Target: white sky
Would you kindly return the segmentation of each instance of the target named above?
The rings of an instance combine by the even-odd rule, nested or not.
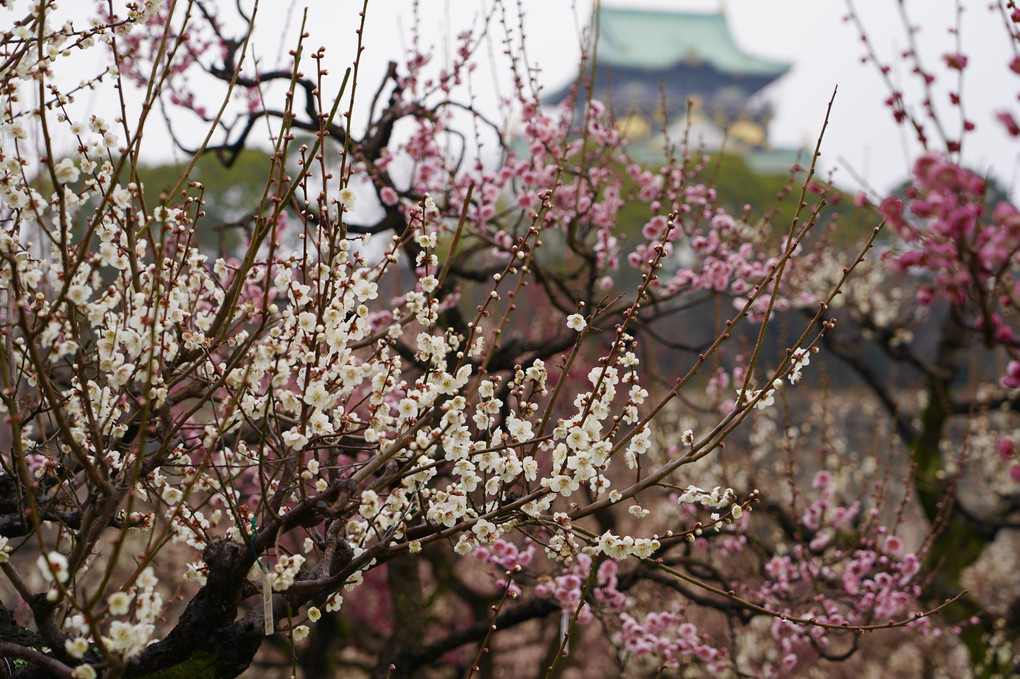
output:
[[[839,88],[823,149],[823,165],[843,187],[858,188],[848,167],[881,191],[904,179],[917,150],[906,130],[895,125],[883,101],[888,94],[873,66],[859,63],[865,51],[852,24],[843,21],[847,5],[838,0],[603,0],[606,5],[689,11],[715,11],[725,5],[730,29],[746,53],[791,62],[791,71],[769,89],[776,113],[770,133],[774,145],[798,147],[813,143],[821,127],[826,105],[835,87]],[[966,71],[963,92],[968,117],[978,126],[964,141],[964,163],[981,172],[990,171],[1009,187],[1018,188],[1018,142],[1007,137],[994,114],[1009,109],[1020,121],[1020,79],[1005,68],[1013,54],[1001,16],[988,10],[989,0],[963,0],[961,40],[970,62]],[[542,68],[541,84],[551,92],[574,76],[578,59],[577,26],[585,24],[594,0],[519,0],[524,11],[528,58]],[[906,0],[907,13],[922,26],[917,36],[924,64],[941,76],[936,83],[936,104],[958,131],[959,113],[948,105],[948,87],[956,83],[942,67],[941,55],[956,51],[955,37],[947,31],[955,22],[955,3],[948,0]],[[373,88],[388,59],[399,57],[413,20],[410,0],[370,0],[367,20],[364,83]],[[309,7],[312,46],[326,45],[332,53],[345,51],[341,40],[354,33],[349,18],[362,4],[360,0],[293,0],[263,4],[277,19],[291,8]],[[480,0],[421,0],[423,42],[444,49],[446,37],[470,24],[479,14]],[[908,43],[894,0],[858,0],[858,9],[878,51],[887,56],[900,53]],[[894,80],[912,87],[915,79],[901,61],[892,62]],[[486,72],[477,86],[481,103],[493,106],[493,96],[485,93]],[[342,64],[350,60],[354,49],[347,49]],[[293,18],[291,35],[299,19]]]
[[[822,168],[835,171],[834,180],[848,189],[860,188],[846,168],[850,167],[878,190],[887,189],[903,180],[917,151],[905,129],[897,127],[882,102],[888,94],[873,67],[860,64],[863,48],[852,25],[841,20],[847,9],[841,0],[642,0],[603,0],[606,5],[691,11],[715,11],[724,3],[732,33],[747,53],[792,63],[790,72],[770,88],[769,95],[777,113],[770,130],[773,145],[797,147],[813,143],[820,129],[828,100],[837,85],[839,89],[823,148]],[[1020,121],[1020,79],[1005,68],[1013,54],[1001,17],[988,9],[989,0],[959,0],[963,7],[962,42],[970,61],[963,86],[968,115],[978,128],[965,139],[964,164],[981,172],[990,171],[1015,192],[1018,187],[1018,143],[1007,136],[993,114],[1010,109]],[[255,44],[264,68],[272,67],[296,38],[304,6],[309,12],[307,52],[327,46],[327,64],[336,80],[354,57],[356,18],[363,0],[262,0]],[[578,29],[589,17],[593,0],[511,0],[506,4],[524,8],[528,61],[541,67],[540,80],[547,92],[557,89],[574,76],[579,56]],[[391,58],[400,62],[413,25],[412,0],[369,0],[359,100],[365,106]],[[942,54],[957,50],[947,29],[953,24],[955,3],[949,0],[906,0],[907,13],[922,24],[918,38],[924,62],[938,74],[936,104],[958,130],[957,112],[948,106],[946,92],[952,80],[940,64]],[[449,49],[449,36],[471,25],[491,0],[420,0],[422,44],[435,46],[441,54]],[[898,54],[908,43],[896,12],[897,0],[858,0],[859,10],[877,48],[885,55]],[[495,88],[509,93],[507,68],[502,61],[494,67],[482,62],[473,82],[480,107],[496,112]],[[152,138],[146,146],[151,161],[169,152],[169,144]],[[914,79],[900,60],[892,62],[894,81],[910,84]],[[73,2],[62,9],[82,16],[89,2]],[[94,64],[80,59],[75,68],[96,69],[105,55],[97,52]],[[88,103],[101,111],[111,98],[94,95]],[[211,0],[229,15],[235,0]],[[0,26],[19,15],[0,8]],[[502,37],[498,22],[492,32],[497,40]]]

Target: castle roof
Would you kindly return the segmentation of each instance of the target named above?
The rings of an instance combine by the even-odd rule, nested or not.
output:
[[[706,63],[718,71],[733,76],[779,77],[789,69],[789,64],[747,55],[739,48],[730,32],[724,15],[717,13],[694,13],[601,7],[599,15],[598,59],[600,63],[626,68],[664,70],[685,62]]]

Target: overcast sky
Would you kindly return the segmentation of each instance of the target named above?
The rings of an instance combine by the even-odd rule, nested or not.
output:
[[[797,147],[812,143],[820,130],[829,96],[838,85],[837,99],[823,148],[824,165],[841,185],[852,189],[860,185],[851,177],[850,168],[880,191],[900,182],[917,152],[905,130],[897,127],[882,102],[889,95],[873,67],[860,64],[864,49],[852,24],[843,21],[847,6],[840,0],[604,0],[605,5],[704,12],[724,8],[735,39],[750,54],[789,62],[793,68],[768,91],[777,111],[770,132],[775,145]],[[993,114],[1011,108],[1019,120],[1020,79],[1005,68],[1013,56],[1001,15],[988,10],[989,0],[960,0],[963,7],[961,39],[969,61],[963,90],[968,116],[978,127],[965,141],[965,163],[981,172],[991,171],[1009,187],[1017,188],[1017,153],[1020,146],[1006,136]],[[578,57],[577,29],[589,17],[593,0],[523,0],[528,59],[542,68],[541,84],[550,92],[568,82],[576,72]],[[955,22],[954,2],[947,0],[906,0],[907,13],[921,25],[917,37],[924,61],[942,77],[936,83],[936,102],[956,130],[960,126],[957,112],[947,105],[947,91],[956,85],[939,63],[943,54],[956,51],[955,37],[947,31]],[[410,0],[374,0],[369,3],[366,34],[366,83],[373,84],[388,59],[399,57],[414,19]],[[273,28],[278,32],[290,8],[310,7],[311,45],[325,44],[345,65],[354,53],[341,40],[354,31],[348,22],[353,9],[361,7],[360,0],[294,0],[263,3],[262,10],[274,15]],[[474,0],[422,0],[420,12],[423,42],[445,50],[448,36],[475,22],[484,3]],[[897,13],[897,0],[858,0],[860,14],[877,48],[887,57],[905,49],[908,41]],[[898,82],[912,84],[914,79],[901,61],[894,60],[892,77]],[[479,97],[493,99],[481,78]]]
[[[814,143],[833,89],[839,89],[823,148],[823,166],[845,188],[859,188],[849,169],[881,191],[903,180],[917,152],[905,130],[896,126],[882,102],[888,93],[873,67],[860,64],[863,48],[852,25],[841,20],[847,9],[842,0],[604,0],[605,5],[687,11],[717,11],[723,5],[734,37],[748,54],[789,62],[793,68],[768,91],[777,112],[770,131],[774,145],[797,147]],[[961,36],[969,61],[963,91],[969,117],[978,127],[965,141],[964,163],[981,172],[990,171],[1016,192],[1018,144],[1006,136],[993,114],[1010,109],[1020,121],[1020,79],[1005,68],[1013,54],[1001,16],[988,10],[989,0],[959,0],[964,9]],[[363,0],[262,0],[255,48],[265,69],[276,65],[298,34],[303,7],[309,11],[307,53],[325,44],[331,74],[337,78],[354,57],[355,21]],[[593,0],[518,0],[524,11],[528,59],[541,68],[540,83],[551,92],[574,77],[579,56],[578,29],[589,20]],[[412,0],[369,0],[360,99],[366,103],[391,58],[400,61],[415,21]],[[948,85],[956,87],[940,64],[942,54],[955,51],[954,38],[946,30],[954,24],[954,3],[949,0],[905,0],[908,13],[921,25],[918,39],[924,61],[941,76],[936,83],[936,103],[958,130],[958,114],[947,105]],[[419,14],[423,45],[449,52],[450,36],[474,23],[492,0],[420,0]],[[858,0],[862,17],[878,49],[886,56],[900,52],[908,43],[893,0]],[[474,83],[481,107],[495,111],[496,88],[508,93],[506,66],[482,64]],[[894,60],[892,79],[911,84],[914,79],[900,60]],[[168,150],[169,144],[147,143],[150,158]],[[96,53],[94,63],[75,61],[78,69],[97,68],[105,55]],[[92,3],[74,2],[64,11],[81,12]],[[213,0],[228,15],[235,0]],[[107,99],[97,94],[88,104],[101,109]],[[14,16],[8,10],[0,10],[0,24]],[[498,23],[492,35],[502,37]]]

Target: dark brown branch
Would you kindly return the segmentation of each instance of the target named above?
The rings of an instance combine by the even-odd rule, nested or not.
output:
[[[504,630],[536,618],[542,618],[561,610],[558,604],[552,599],[537,598],[513,608],[498,616],[495,621],[484,620],[448,636],[402,658],[402,665],[411,670],[436,662],[445,654],[465,644],[482,640],[489,633],[492,623],[499,630]]]

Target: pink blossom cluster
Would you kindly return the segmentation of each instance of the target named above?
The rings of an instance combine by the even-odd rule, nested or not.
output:
[[[401,196],[436,195],[439,212],[450,219],[435,226],[441,230],[449,227],[464,212],[475,230],[486,237],[496,258],[505,258],[528,220],[537,221],[542,230],[562,231],[573,250],[590,253],[602,274],[599,287],[607,290],[615,284],[611,275],[625,263],[645,274],[655,262],[663,262],[664,273],[649,280],[648,288],[672,296],[701,290],[732,293],[739,307],[778,261],[778,255],[767,241],[768,224],[745,225],[718,205],[716,190],[699,179],[710,158],[692,155],[688,162],[668,164],[656,170],[643,167],[629,159],[626,139],[619,134],[608,107],[596,100],[577,105],[569,99],[559,110],[544,110],[518,81],[516,97],[522,123],[515,138],[499,140],[508,147],[495,168],[478,159],[467,169],[452,163],[448,149],[451,117],[422,109],[410,138],[367,172],[383,171],[396,156],[412,160],[415,169],[406,190],[385,184],[376,187],[381,205],[397,205]],[[430,90],[445,90],[421,71],[426,58],[412,51],[407,67],[408,74],[399,80],[403,91],[423,98]],[[648,216],[638,237],[630,240],[618,227],[622,208],[635,202],[647,207]],[[446,71],[461,72],[469,70],[460,60],[471,53],[462,49]],[[415,208],[411,200],[398,205],[408,217]],[[766,295],[753,315],[760,316],[768,300]],[[476,129],[476,145],[486,145],[480,131]],[[505,219],[516,208],[523,219]],[[778,309],[786,308],[785,299],[778,299]]]
[[[475,559],[498,566],[506,572],[513,572],[519,569],[523,570],[531,564],[535,553],[535,546],[529,539],[527,548],[521,550],[513,543],[503,539],[498,539],[490,545],[483,545],[474,550],[473,555]],[[510,592],[516,595],[520,594],[521,590],[517,583],[511,581],[509,585]],[[502,587],[506,583],[502,573],[495,576],[498,586]]]
[[[690,622],[681,622],[682,618],[674,613],[661,611],[648,613],[645,617],[643,623],[626,613],[620,613],[621,627],[619,637],[627,650],[639,657],[655,657],[661,659],[664,664],[674,667],[684,666],[693,660],[707,663],[709,671],[717,672],[729,664],[726,651],[712,646],[705,635],[700,635],[696,626]]]
[[[560,575],[541,581],[535,588],[536,594],[541,597],[553,597],[560,603],[565,613],[572,614],[581,603],[577,618],[579,623],[590,623],[594,617],[588,601],[594,602],[604,613],[619,613],[627,606],[627,597],[617,589],[619,583],[617,578],[618,564],[614,559],[608,559],[599,564],[596,577],[590,588],[590,598],[581,604],[584,588],[592,568],[592,558],[585,554],[579,554],[572,562],[564,567]]]
[[[585,585],[592,568],[592,558],[585,554],[580,554],[569,563],[564,565],[557,576],[541,575],[534,589],[536,595],[543,598],[553,597],[562,606],[565,615],[572,615],[581,603]],[[596,604],[603,613],[618,613],[626,607],[627,597],[617,589],[619,583],[617,578],[618,564],[614,559],[608,559],[599,564],[596,578],[584,603],[578,612],[577,621],[584,624],[591,622],[594,618],[589,602]],[[523,551],[512,543],[501,539],[489,546],[477,548],[473,554],[479,560],[494,564],[507,571],[512,571],[519,566],[522,570],[531,565],[536,548],[531,541]],[[516,585],[511,585],[512,591],[520,592]]]
[[[1004,436],[997,439],[996,444],[996,450],[1000,459],[1005,463],[1009,463],[1008,472],[1010,480],[1020,483],[1020,452],[1016,443],[1013,439]],[[1020,362],[1014,361],[1010,361],[1010,371],[1002,380],[1009,388],[1017,388],[1020,384],[1016,380],[1016,373],[1020,372]],[[1006,380],[1010,380],[1009,384]]]
[[[745,596],[762,604],[779,615],[769,629],[783,651],[779,666],[766,668],[769,676],[782,676],[836,641],[841,632],[832,628],[886,623],[908,615],[907,611],[920,594],[920,585],[914,580],[921,567],[920,556],[906,551],[902,540],[880,525],[861,534],[882,536],[876,541],[852,537],[866,520],[860,516],[860,504],[841,505],[835,496],[830,472],[820,471],[812,484],[820,493],[802,513],[800,522],[808,544],[795,545],[789,553],[774,555],[764,566],[765,582],[758,587],[744,587]],[[798,624],[791,617],[817,622],[817,626]],[[912,625],[923,625],[926,621],[919,619]]]
[[[727,653],[711,645],[692,622],[683,622],[679,614],[666,610],[653,610],[647,613],[642,622],[627,612],[631,608],[629,599],[619,588],[619,561],[607,558],[597,565],[594,577],[589,584],[593,566],[592,557],[582,553],[561,568],[557,575],[540,575],[534,589],[536,596],[555,599],[562,609],[564,617],[576,614],[578,624],[589,624],[595,620],[595,607],[601,620],[613,620],[618,625],[618,639],[625,649],[639,658],[675,666],[693,659],[711,664],[715,668],[723,667]],[[476,559],[493,564],[508,572],[519,567],[523,570],[532,565],[535,549],[532,542],[524,550],[501,538],[491,545],[480,547],[473,552]],[[518,594],[522,590],[514,583],[510,583],[511,591]],[[504,581],[498,577],[499,585]]]
[[[962,305],[969,300],[981,304],[982,316],[979,329],[1001,343],[1012,343],[1015,331],[991,306],[1013,307],[1020,292],[1020,282],[1014,281],[1012,272],[1020,242],[1020,214],[1015,207],[1004,201],[997,204],[989,215],[986,208],[987,184],[983,179],[936,153],[922,155],[915,163],[912,171],[913,182],[907,189],[907,205],[898,197],[888,197],[880,205],[881,214],[906,246],[905,250],[889,256],[893,270],[903,274],[922,272],[930,279],[922,284],[917,294],[918,303],[928,306],[940,297],[955,305]]]

